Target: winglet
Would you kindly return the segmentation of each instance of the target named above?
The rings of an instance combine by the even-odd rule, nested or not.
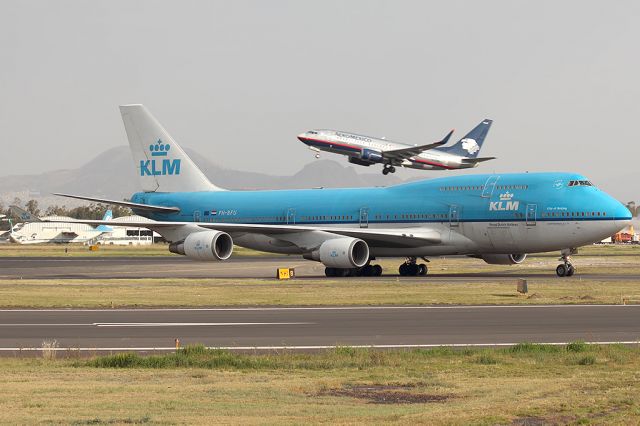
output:
[[[438,143],[439,145],[443,145],[447,143],[451,137],[452,135],[455,131],[455,129],[453,129],[439,142]]]

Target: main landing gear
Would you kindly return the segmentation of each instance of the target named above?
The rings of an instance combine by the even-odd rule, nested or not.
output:
[[[566,249],[561,252],[561,257],[559,260],[563,261],[563,264],[558,265],[556,269],[556,274],[560,277],[569,277],[574,275],[577,269],[572,265],[570,257],[571,254],[577,253],[577,250],[573,249]]]
[[[368,264],[360,268],[343,268],[325,267],[325,275],[328,277],[358,277],[362,276],[367,277],[378,277],[382,275],[382,267],[379,265],[372,265]]]
[[[395,173],[396,170],[395,167],[389,164],[385,164],[382,171],[383,175],[387,175],[389,173]]]
[[[417,257],[409,257],[404,263],[400,265],[399,270],[399,274],[402,276],[423,276],[427,275],[428,269],[426,264],[417,264]]]

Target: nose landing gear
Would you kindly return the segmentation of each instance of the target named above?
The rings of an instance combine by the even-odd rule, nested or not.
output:
[[[382,171],[383,175],[387,175],[389,173],[395,173],[396,170],[395,167],[390,164],[385,164]]]
[[[569,277],[575,275],[576,269],[571,262],[570,255],[577,253],[577,249],[565,249],[567,250],[562,250],[561,254],[561,258],[559,260],[563,261],[563,264],[557,266],[556,270],[556,274],[560,277]]]

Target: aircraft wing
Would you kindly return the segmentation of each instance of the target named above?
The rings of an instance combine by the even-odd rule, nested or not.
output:
[[[400,162],[403,160],[416,156],[423,152],[443,145],[447,143],[454,131],[455,130],[451,130],[445,137],[443,140],[429,144],[413,146],[399,149],[383,151],[382,154],[383,158],[386,159],[395,161]]]
[[[317,226],[275,225],[197,222],[184,222],[154,221],[118,222],[118,226],[139,227],[150,229],[162,234],[163,229],[176,228],[183,226],[215,230],[238,234],[252,233],[272,236],[276,237],[297,234],[320,232],[337,235],[347,236],[361,239],[371,246],[417,247],[427,245],[435,245],[441,243],[441,236],[438,231],[427,228],[395,228],[391,229],[365,228],[337,228]],[[98,220],[77,220],[73,222],[88,224],[95,226],[109,224],[113,224],[113,222]],[[57,222],[57,220],[47,220],[47,222]]]
[[[77,199],[90,201],[107,204],[116,205],[127,207],[138,210],[152,211],[164,213],[171,213],[178,212],[181,210],[177,207],[173,207],[152,205],[129,202],[104,199],[69,194],[57,193],[52,194],[54,195]],[[109,224],[108,222],[103,224]]]

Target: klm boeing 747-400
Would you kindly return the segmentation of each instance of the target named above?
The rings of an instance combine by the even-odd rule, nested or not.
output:
[[[599,241],[621,229],[632,219],[624,205],[596,187],[584,176],[573,173],[530,173],[459,176],[425,180],[386,187],[347,189],[272,190],[258,191],[226,191],[212,184],[169,134],[142,105],[128,105],[120,107],[138,175],[144,191],[132,195],[131,201],[116,201],[76,195],[58,194],[75,198],[130,207],[137,214],[153,219],[154,223],[119,223],[124,226],[143,226],[159,233],[170,242],[169,250],[196,260],[212,261],[229,259],[235,244],[260,251],[297,255],[324,263],[326,276],[381,275],[382,267],[370,263],[378,257],[403,257],[407,260],[399,266],[400,275],[425,275],[428,268],[417,259],[433,256],[460,255],[480,258],[488,263],[509,265],[523,262],[528,253],[560,251],[563,261],[556,269],[558,276],[571,276],[575,270],[569,257],[578,247]],[[105,221],[82,221],[94,225],[109,224]]]
[[[347,132],[331,130],[312,130],[298,135],[298,139],[316,153],[316,159],[320,156],[319,152],[323,151],[346,155],[350,163],[367,167],[374,164],[383,164],[382,174],[394,173],[396,166],[408,168],[427,170],[443,170],[462,169],[475,167],[481,162],[493,159],[496,157],[478,157],[479,153],[485,138],[492,124],[492,120],[485,119],[454,145],[447,147],[443,147],[453,134],[453,130],[447,134],[443,140],[425,145],[409,145],[391,141],[384,138],[376,138]]]

